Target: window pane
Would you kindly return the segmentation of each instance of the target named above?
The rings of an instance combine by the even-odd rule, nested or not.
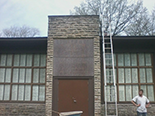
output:
[[[130,68],[126,68],[125,71],[125,79],[126,83],[131,83],[131,69]]]
[[[6,77],[4,78],[6,78],[5,82],[11,82],[11,68],[6,68]],[[0,74],[1,74],[1,73],[0,72]]]
[[[15,55],[14,56],[14,66],[19,66],[19,60],[20,56],[21,55],[17,54]]]
[[[132,83],[138,83],[138,73],[137,68],[132,68]]]
[[[21,68],[20,70],[19,83],[24,83],[25,77],[25,69]]]
[[[143,89],[143,93],[146,97],[147,96],[146,85],[141,85],[141,89]]]
[[[46,66],[46,55],[45,54],[41,54],[41,61],[40,66]]]
[[[120,83],[124,83],[124,69],[123,68],[119,68],[118,70],[119,82]]]
[[[39,54],[35,54],[34,57],[34,66],[39,66],[40,62],[39,64],[40,59],[40,55]]]
[[[4,100],[9,100],[10,94],[10,85],[5,85]]]
[[[32,55],[28,54],[27,57],[26,62],[26,66],[32,66]]]
[[[133,66],[137,66],[137,55],[135,54],[131,54],[131,65]]]
[[[7,66],[12,66],[12,55],[8,54],[7,57]]]
[[[152,73],[152,69],[150,68],[146,68],[146,73],[147,79],[147,83],[152,83],[153,81],[153,79],[152,76],[153,78]]]
[[[0,82],[4,82],[5,70],[5,68],[0,68]]]
[[[25,85],[25,101],[30,101],[31,91],[31,86],[29,85]]]
[[[33,72],[33,83],[38,83],[39,81],[39,69],[34,69]]]
[[[139,85],[133,85],[133,91],[132,89],[133,93],[133,96],[131,97],[133,97],[137,96],[139,91],[138,86]]]
[[[154,101],[154,92],[153,85],[149,85],[147,86],[148,92],[148,98],[150,101]]]
[[[107,91],[106,95],[109,97],[107,97],[107,101],[114,101],[114,97],[110,95],[114,95],[114,90],[113,88],[112,90],[113,86],[107,85],[107,89],[106,93]]]
[[[130,54],[124,54],[125,58],[125,66],[130,66]]]
[[[18,96],[18,100],[23,101],[24,97],[24,85],[19,85]]]
[[[33,88],[32,101],[38,101],[38,86],[36,85],[34,85]]]
[[[132,98],[132,94],[131,85],[126,85],[126,101],[131,101]]]
[[[45,86],[43,85],[40,86],[39,97],[39,101],[44,101],[45,99]]]
[[[117,70],[115,68],[115,83],[117,83]]]
[[[5,54],[1,54],[0,61],[0,66],[6,66],[6,55]]]
[[[106,72],[107,79],[106,77],[107,81],[107,83],[112,83],[113,81],[112,77],[113,73],[112,69],[107,69]]]
[[[0,100],[3,100],[4,89],[4,85],[0,85]]]
[[[12,85],[12,95],[11,99],[13,100],[17,100],[17,93],[18,85]]]
[[[40,83],[45,83],[45,69],[40,69]]]
[[[145,56],[146,66],[151,66],[152,65],[151,60],[151,54],[145,54]]]
[[[19,69],[18,68],[14,68],[16,69],[13,69],[13,82],[15,83],[19,82],[18,81]]]
[[[141,68],[139,69],[140,71],[140,82],[142,83],[146,83],[145,70],[145,68]]]
[[[25,54],[21,54],[20,61],[20,66],[25,66],[26,62],[26,55]]]
[[[121,85],[119,87],[119,101],[125,101],[125,94],[124,87],[125,86]]]
[[[31,69],[26,69],[26,83],[31,83],[31,71],[32,73]]]
[[[145,66],[144,55],[145,54],[139,54],[139,66]]]
[[[112,55],[110,54],[106,54],[105,58],[106,62],[106,66],[111,66],[112,64]]]
[[[124,66],[124,61],[123,54],[118,54],[118,66]]]

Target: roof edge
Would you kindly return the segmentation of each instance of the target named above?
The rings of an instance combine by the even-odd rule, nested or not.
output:
[[[99,15],[48,15],[48,17],[87,17],[85,16],[90,17],[99,17]]]
[[[49,37],[0,37],[0,39],[47,39]]]

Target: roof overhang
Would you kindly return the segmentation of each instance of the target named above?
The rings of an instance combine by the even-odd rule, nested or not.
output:
[[[113,42],[114,52],[155,52],[155,36],[114,36],[113,38]]]
[[[47,49],[47,37],[25,37],[21,38],[0,38],[0,53],[46,53]]]

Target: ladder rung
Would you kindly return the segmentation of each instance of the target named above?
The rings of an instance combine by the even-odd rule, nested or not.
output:
[[[116,88],[113,87],[111,88],[106,88],[111,90]]]
[[[111,47],[107,47],[109,46],[105,47],[105,49],[111,49]]]
[[[107,105],[112,104],[116,104],[115,103],[114,101],[107,101]],[[108,103],[109,103],[110,104],[108,104]]]
[[[112,64],[106,64],[106,66],[112,66]]]
[[[110,39],[110,37],[108,38],[103,38],[106,39]]]
[[[111,58],[104,58],[107,59],[113,59]]]
[[[106,64],[106,66],[113,66],[110,64]]]
[[[108,108],[108,110],[112,109],[110,110],[116,110],[116,108]]]
[[[107,96],[115,97],[115,93],[111,93],[113,94],[108,94]]]
[[[112,86],[106,85],[104,86],[107,87],[111,87],[112,88],[117,86],[114,85],[110,85]]]
[[[110,44],[112,43],[106,42],[103,43],[106,44]]]
[[[116,115],[106,115],[109,116],[118,116]]]
[[[111,53],[104,53],[107,54],[113,54]]]

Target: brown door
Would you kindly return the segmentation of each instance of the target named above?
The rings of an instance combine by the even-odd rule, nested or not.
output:
[[[89,80],[59,80],[58,89],[58,110],[59,112],[76,111],[83,111],[83,112],[82,116],[88,116],[89,102]]]

